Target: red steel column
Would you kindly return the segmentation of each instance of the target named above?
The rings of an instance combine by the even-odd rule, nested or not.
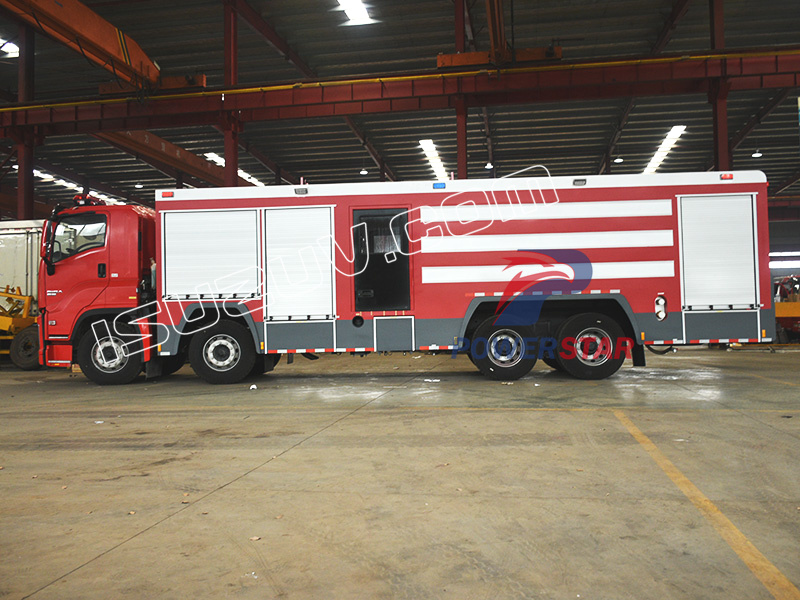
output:
[[[727,102],[729,86],[724,77],[724,65],[723,68],[723,78],[712,81],[709,93],[709,101],[712,106],[714,161],[716,170],[731,170],[730,140],[728,130],[728,117]],[[709,0],[710,28],[710,43],[712,50],[725,50],[724,34],[723,0]]]
[[[226,2],[224,8],[224,75],[226,89],[236,86],[238,82],[238,16],[232,3]],[[224,152],[225,156],[224,179],[226,186],[233,187],[238,185],[238,155],[239,145],[237,124],[231,119],[225,119],[224,126]]]
[[[722,171],[731,169],[731,158],[729,142],[727,101],[728,93],[728,84],[723,80],[713,81],[709,95],[709,100],[712,106],[713,133],[714,149],[714,162],[716,170]]]
[[[463,53],[465,50],[465,0],[455,0],[455,48],[457,53]]]
[[[468,178],[467,134],[467,119],[468,113],[465,101],[463,97],[458,97],[456,101],[457,133],[457,171],[456,175],[458,179],[464,179]]]
[[[17,219],[32,219],[34,215],[34,188],[33,165],[34,143],[32,131],[24,130],[17,146],[17,163],[18,167],[17,180]],[[18,65],[18,102],[26,102],[34,100],[34,30],[27,25],[19,25],[19,43],[20,53]]]
[[[711,43],[711,48],[715,50],[723,50],[725,46],[724,37],[724,27],[723,4],[723,0],[709,0],[710,27]]]
[[[468,175],[467,158],[467,112],[465,100],[460,96],[456,101],[457,135],[457,179],[466,179]],[[457,54],[465,52],[465,0],[455,0],[455,45]]]

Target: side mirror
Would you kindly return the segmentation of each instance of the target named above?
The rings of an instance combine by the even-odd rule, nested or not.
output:
[[[56,225],[55,221],[49,220],[45,222],[40,255],[46,266],[46,273],[51,276],[55,273],[55,267],[51,259],[53,248],[53,244],[54,230]]]

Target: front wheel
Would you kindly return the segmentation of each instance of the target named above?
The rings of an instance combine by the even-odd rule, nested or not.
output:
[[[208,382],[214,384],[229,384],[238,382],[250,374],[255,364],[255,350],[250,332],[243,326],[232,321],[221,321],[211,327],[195,334],[191,341],[189,348],[189,361],[196,374]]]
[[[470,357],[483,375],[491,379],[506,381],[519,379],[528,373],[533,367],[536,361],[535,349],[528,347],[527,341],[530,337],[528,329],[520,326],[499,326],[494,323],[496,317],[491,317],[476,328],[470,350]]]
[[[129,326],[117,327],[113,333],[104,327],[92,327],[83,336],[79,342],[77,356],[79,366],[86,377],[101,385],[111,385],[126,384],[132,382],[141,371],[143,363],[139,340],[136,339],[136,331]]]
[[[599,313],[581,313],[566,319],[558,330],[559,350],[556,356],[559,364],[565,372],[579,379],[594,380],[606,378],[617,372],[624,362],[627,348],[619,347],[623,340],[632,341],[624,337],[623,330],[614,319]]]
[[[15,335],[11,343],[9,351],[11,361],[19,368],[27,371],[39,369],[39,332],[38,325],[30,325]]]

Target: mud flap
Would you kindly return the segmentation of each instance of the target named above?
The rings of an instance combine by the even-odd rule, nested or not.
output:
[[[147,380],[159,377],[162,375],[162,365],[160,360],[150,360],[145,363],[145,376]]]
[[[634,344],[632,351],[633,366],[646,366],[646,362],[644,349],[644,345],[640,344]]]

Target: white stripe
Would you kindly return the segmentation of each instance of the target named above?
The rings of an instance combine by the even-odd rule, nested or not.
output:
[[[573,269],[568,265],[564,264],[546,265],[516,265],[512,266],[502,265],[430,267],[422,267],[422,283],[461,283],[484,282],[508,282],[515,278],[529,278],[549,274],[552,279],[573,279],[566,276]],[[674,277],[674,261],[639,261],[637,262],[609,262],[592,264],[592,280],[613,279],[634,279],[643,278]]]
[[[524,198],[514,199],[514,204],[509,203],[507,192],[500,198],[494,193],[496,203],[490,203],[491,191],[483,195],[473,194],[464,194],[462,199],[457,196],[447,201],[456,205],[440,206],[425,206],[420,209],[421,220],[425,223],[442,222],[502,221],[586,218],[612,218],[625,217],[668,216],[672,215],[672,201],[668,199],[660,200],[605,201],[589,202],[581,202],[535,203],[529,198],[526,203]]]
[[[577,249],[612,248],[668,247],[673,245],[673,230],[640,230],[632,231],[582,232],[525,234],[449,236],[431,236],[423,238],[421,246],[422,253],[511,251],[526,249]]]

